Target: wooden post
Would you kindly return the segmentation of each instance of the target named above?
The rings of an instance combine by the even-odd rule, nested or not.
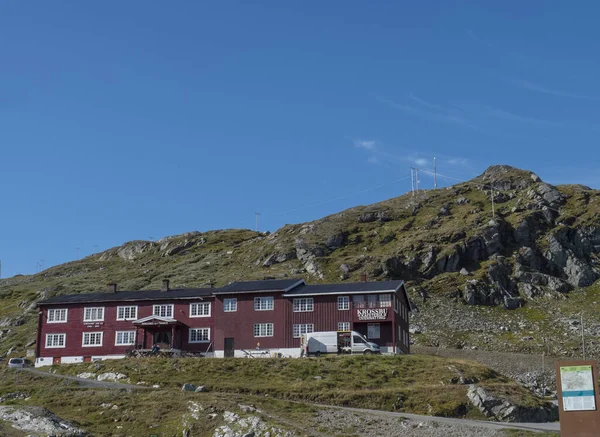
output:
[[[172,350],[175,346],[175,325],[172,325],[171,330],[171,334],[172,334],[171,338],[171,342],[170,347]]]

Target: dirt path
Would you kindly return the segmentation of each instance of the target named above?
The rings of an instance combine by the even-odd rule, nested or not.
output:
[[[134,389],[140,390],[141,389],[152,389],[151,387],[141,386],[116,382],[100,381],[75,377],[74,376],[64,375],[46,372],[40,370],[29,368],[24,368],[22,369],[15,369],[20,372],[27,372],[46,377],[51,377],[74,381],[80,386],[86,388],[94,388],[117,389],[125,389],[129,390]]]

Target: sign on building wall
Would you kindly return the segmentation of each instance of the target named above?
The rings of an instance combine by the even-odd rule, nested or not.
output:
[[[358,309],[357,312],[358,319],[362,321],[379,320],[387,320],[388,309]]]
[[[560,366],[560,376],[562,389],[563,409],[565,412],[572,411],[590,411],[596,409],[594,381],[592,369],[592,365],[585,365],[581,366]]]

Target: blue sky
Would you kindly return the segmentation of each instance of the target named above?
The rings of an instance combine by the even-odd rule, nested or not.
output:
[[[530,169],[551,183],[583,183],[600,189],[597,147],[600,131],[600,59],[597,55],[600,28],[596,23],[600,7],[594,2],[579,2],[576,8],[565,2],[439,2],[144,2],[6,1],[0,13],[0,177],[2,216],[0,220],[0,257],[3,277],[34,272],[40,259],[47,267],[136,239],[158,238],[187,231],[226,228],[254,228],[255,212],[261,212],[260,230],[316,219],[358,204],[367,204],[403,194],[410,189],[409,166],[430,169],[436,155],[440,174],[469,180],[490,165],[503,163]],[[423,173],[421,186],[432,187],[432,179]]]

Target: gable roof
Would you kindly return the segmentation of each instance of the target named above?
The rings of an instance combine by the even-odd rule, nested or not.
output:
[[[140,319],[138,319],[132,322],[135,325],[140,324],[140,325],[163,324],[175,324],[179,322],[171,317],[163,317],[155,315],[151,315]]]
[[[214,295],[221,294],[243,293],[250,292],[287,292],[297,287],[305,284],[305,280],[296,278],[294,279],[283,279],[267,280],[249,281],[233,282],[221,288],[213,290]]]
[[[284,296],[309,295],[344,294],[360,294],[393,292],[397,292],[403,285],[405,281],[399,280],[394,281],[359,282],[353,283],[343,283],[327,284],[307,285],[301,286],[287,292]]]
[[[56,296],[39,302],[38,305],[62,304],[89,303],[98,302],[126,302],[181,299],[189,299],[211,297],[214,289],[208,288],[196,288],[192,289],[173,289],[166,292],[159,290],[121,291],[114,293],[108,292],[86,293]]]

